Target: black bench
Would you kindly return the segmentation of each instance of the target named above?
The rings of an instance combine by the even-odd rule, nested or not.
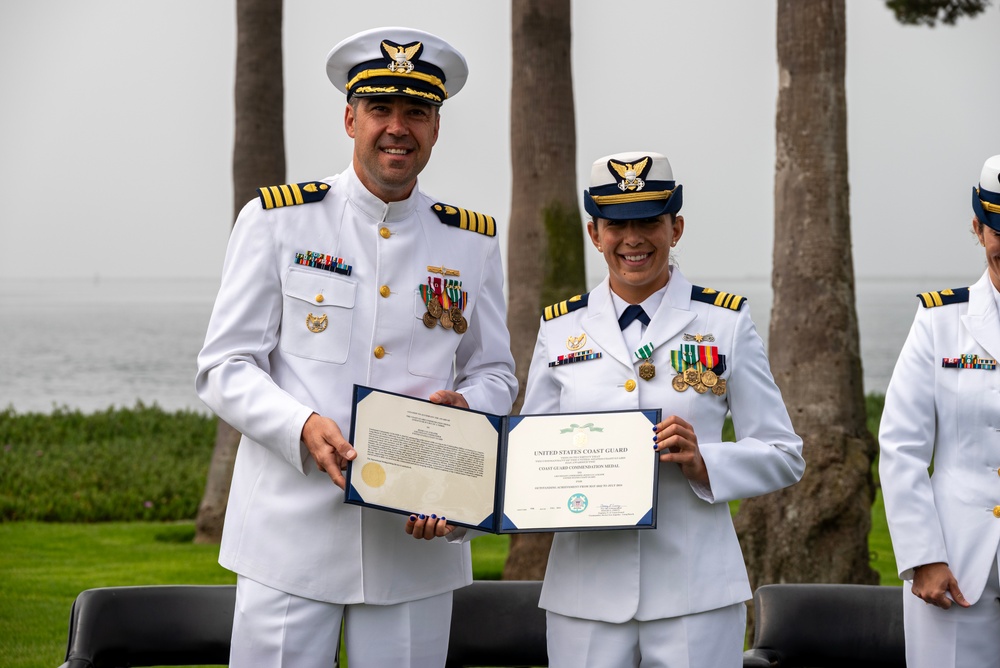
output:
[[[236,586],[161,586],[110,587],[87,590],[78,595],[71,612],[66,662],[59,668],[116,668],[120,666],[225,665],[228,661]],[[905,668],[901,588],[857,585],[788,584],[761,586],[754,594],[756,623],[753,647],[744,653],[744,668]],[[455,592],[447,668],[519,666],[547,666],[544,611],[536,607],[542,583],[531,581],[478,581]]]
[[[66,660],[60,668],[117,668],[121,666],[221,665],[228,664],[235,598],[235,586],[183,585],[108,587],[87,590],[78,595],[71,609]],[[447,668],[463,668],[467,666],[547,666],[544,611],[537,607],[542,582],[526,581],[476,581],[471,585],[455,591]]]
[[[832,584],[777,584],[760,586],[753,595],[756,620],[753,647],[744,653],[744,668],[905,668],[902,591],[899,587]]]

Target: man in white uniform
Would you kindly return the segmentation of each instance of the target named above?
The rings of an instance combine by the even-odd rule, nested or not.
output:
[[[311,182],[263,188],[238,216],[227,251],[221,286],[198,363],[197,391],[207,405],[243,435],[236,461],[219,562],[238,574],[231,666],[331,666],[337,659],[342,622],[351,668],[443,665],[447,651],[452,590],[472,583],[470,549],[449,526],[433,518],[407,522],[404,516],[344,504],[342,468],[357,455],[347,441],[354,383],[496,414],[509,413],[517,387],[510,351],[495,221],[490,217],[436,201],[421,192],[416,181],[438,137],[440,104],[463,87],[469,71],[461,54],[437,36],[406,28],[378,28],[350,37],[333,48],[326,63],[329,79],[348,94],[344,128],[354,140],[353,162],[339,175]],[[446,536],[448,540],[413,540]]]

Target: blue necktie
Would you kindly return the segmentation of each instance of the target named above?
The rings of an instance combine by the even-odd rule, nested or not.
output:
[[[640,305],[629,305],[624,311],[618,320],[621,330],[623,330],[630,325],[633,321],[637,319],[645,325],[649,324],[650,320],[649,316],[644,311]]]

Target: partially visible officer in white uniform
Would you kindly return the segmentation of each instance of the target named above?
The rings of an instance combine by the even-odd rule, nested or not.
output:
[[[219,561],[238,575],[231,666],[330,667],[337,659],[342,620],[350,668],[443,667],[448,645],[453,590],[472,583],[470,548],[452,526],[430,516],[417,519],[344,504],[342,467],[357,455],[348,441],[353,383],[501,415],[509,412],[517,387],[509,345],[501,261],[493,218],[435,200],[421,191],[416,181],[438,137],[441,104],[464,86],[468,72],[465,58],[441,38],[418,30],[390,27],[366,31],[342,41],[327,56],[327,76],[348,95],[343,125],[355,144],[351,164],[338,175],[310,182],[264,188],[240,213],[229,244],[219,292],[198,363],[197,390],[204,403],[241,433]]]
[[[1000,584],[997,565],[1000,534],[1000,373],[995,366],[1000,349],[1000,161],[1000,154],[987,159],[972,195],[972,231],[985,250],[986,270],[973,286],[922,293],[913,324],[895,366],[887,391],[879,432],[880,456],[879,471],[889,528],[900,578],[909,583],[903,589],[907,665],[911,668],[977,668],[1000,665]]]
[[[752,595],[727,501],[764,494],[796,483],[805,471],[801,439],[795,434],[744,297],[691,284],[672,261],[671,250],[683,235],[682,186],[675,182],[668,159],[659,153],[639,152],[606,156],[593,163],[589,188],[584,194],[590,240],[607,262],[608,276],[591,292],[545,308],[530,369],[522,414],[662,408],[663,420],[653,428],[650,456],[660,457],[656,529],[556,533],[551,550],[539,606],[547,610],[548,657],[553,668],[609,667],[736,668],[742,665],[747,601]],[[723,421],[731,410],[737,442],[722,442]]]

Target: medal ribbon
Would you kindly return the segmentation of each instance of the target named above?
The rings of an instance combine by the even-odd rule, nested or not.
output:
[[[458,305],[460,309],[462,308],[461,299],[461,293],[460,288],[456,286],[456,282],[452,280],[448,280],[447,293],[451,304]]]
[[[679,373],[683,373],[687,366],[680,350],[671,350],[671,366]]]
[[[718,346],[698,346],[698,354],[699,360],[706,369],[713,369],[718,362]]]
[[[430,285],[424,284],[420,286],[420,293],[425,304],[425,306],[429,306],[430,301],[433,296]]]
[[[652,343],[647,343],[639,348],[634,352],[634,356],[638,359],[646,360],[647,359],[651,359],[653,351],[655,347]]]
[[[433,278],[429,277],[429,281],[432,281],[433,285],[434,295],[441,304],[446,307],[445,302],[442,293],[442,279],[438,278]]]
[[[699,371],[703,370],[702,366],[699,361],[698,354],[698,348],[700,347],[695,344],[682,344],[681,346],[682,354],[686,367],[696,367]]]

